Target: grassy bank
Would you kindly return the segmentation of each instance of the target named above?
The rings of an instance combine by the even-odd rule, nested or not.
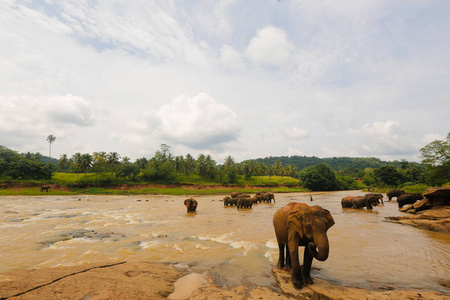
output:
[[[278,193],[287,192],[306,192],[308,190],[299,186],[299,181],[291,177],[271,176],[255,176],[245,179],[243,176],[238,178],[238,184],[226,185],[215,182],[202,180],[200,177],[192,175],[180,177],[177,183],[132,182],[121,179],[116,179],[108,175],[86,174],[62,173],[55,173],[52,179],[45,182],[37,181],[12,181],[1,183],[7,185],[7,188],[0,189],[0,195],[75,195],[79,194],[94,195],[140,195],[151,194],[174,195],[228,195],[232,192],[237,191],[253,194],[259,191],[265,191]],[[52,188],[50,192],[40,192],[40,187],[45,185],[51,185]]]

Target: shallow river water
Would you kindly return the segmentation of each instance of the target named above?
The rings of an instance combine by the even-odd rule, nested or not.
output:
[[[442,291],[449,293],[450,289],[440,285],[439,281],[450,280],[450,235],[422,230],[413,227],[385,222],[383,217],[401,215],[395,201],[374,207],[373,211],[348,209],[341,209],[340,201],[343,197],[365,194],[357,191],[344,192],[276,194],[276,204],[255,204],[252,209],[238,210],[234,207],[223,207],[222,196],[195,196],[199,203],[196,213],[187,214],[183,202],[186,196],[41,196],[37,197],[19,196],[0,196],[0,273],[22,269],[77,265],[86,263],[130,261],[142,260],[147,261],[181,263],[199,271],[207,271],[214,279],[216,284],[228,286],[247,285],[277,286],[271,270],[277,264],[278,251],[272,223],[272,218],[277,209],[293,201],[322,206],[330,211],[336,224],[329,229],[330,255],[326,262],[313,261],[312,277],[322,278],[340,284],[371,289],[388,288]],[[311,194],[315,202],[309,201]]]

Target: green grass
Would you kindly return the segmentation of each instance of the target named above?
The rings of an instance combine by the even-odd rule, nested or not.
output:
[[[147,184],[150,182],[132,182],[122,179],[113,179],[109,173],[100,175],[89,173],[86,174],[82,173],[62,173],[58,172],[54,174],[52,179],[47,181],[8,181],[14,183],[24,183],[22,187],[11,187],[7,189],[0,189],[0,196],[5,195],[64,195],[87,194],[93,195],[97,194],[102,195],[134,195],[153,194],[176,195],[228,195],[232,192],[237,191],[252,194],[262,190],[270,192],[304,192],[309,190],[299,187],[299,181],[291,177],[271,176],[252,176],[246,180],[244,176],[238,176],[238,182],[231,185],[226,185],[203,178],[197,175],[189,175],[179,174],[177,182],[172,184],[193,185],[192,188],[188,187],[151,187],[140,189],[135,189],[131,188],[127,190],[115,189],[113,185],[126,184],[130,185]],[[40,185],[55,184],[68,188],[66,190],[54,189],[49,192],[40,192]],[[207,188],[213,185],[217,185],[217,188]],[[27,186],[25,182],[32,185],[32,187]],[[199,189],[199,185],[206,187]]]

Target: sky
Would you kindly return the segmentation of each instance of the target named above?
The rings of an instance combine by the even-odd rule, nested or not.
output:
[[[168,144],[173,156],[209,154],[220,164],[229,155],[237,161],[273,156],[374,157],[389,161],[396,160],[420,161],[420,149],[435,139],[444,140],[450,129],[450,1],[417,0],[291,0],[63,0],[2,0],[0,6],[0,145],[21,152],[36,152],[49,155],[49,144],[45,139],[51,134],[57,138],[51,146],[51,157],[70,156],[76,153],[115,152],[132,160],[143,157],[151,158],[162,144]]]

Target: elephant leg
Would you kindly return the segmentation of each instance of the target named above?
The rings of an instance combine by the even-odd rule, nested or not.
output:
[[[293,284],[296,289],[301,289],[304,285],[302,276],[301,271],[301,266],[299,261],[298,252],[298,247],[292,247],[295,249],[290,249],[290,253],[291,261],[292,265],[291,278]]]
[[[288,245],[286,245],[286,263],[285,267],[288,269],[291,269],[292,267],[290,253]]]
[[[311,278],[310,274],[313,257],[308,248],[309,247],[305,247],[304,252],[304,257],[302,269],[302,277],[305,284],[313,284],[312,278]]]
[[[284,268],[285,266],[284,261],[285,263],[285,244],[281,243],[278,244],[279,250],[279,259],[277,265],[278,268]]]

